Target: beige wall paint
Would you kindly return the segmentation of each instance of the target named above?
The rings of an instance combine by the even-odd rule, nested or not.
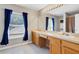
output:
[[[38,12],[32,10],[22,7],[15,5],[11,5],[13,4],[9,5],[11,4],[7,5],[0,5],[0,40],[1,42],[2,38],[4,27],[4,10],[5,8],[10,9],[14,10],[13,11],[21,13],[22,12],[27,12],[28,14],[28,31],[29,33],[28,32],[29,40],[31,40],[31,30],[33,29],[37,29],[38,27],[37,23],[38,25]]]
[[[54,16],[55,22],[55,31],[60,31],[60,20],[59,16]]]
[[[39,16],[38,23],[38,29],[41,30],[45,30],[45,22],[46,24],[45,17],[47,17],[39,12]]]
[[[29,36],[29,40],[31,40],[31,31],[34,29],[38,29],[38,13],[34,12],[30,13],[29,12],[28,19],[28,28]]]

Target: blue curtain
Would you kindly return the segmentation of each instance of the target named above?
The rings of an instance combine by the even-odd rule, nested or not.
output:
[[[54,32],[54,18],[52,18],[52,20],[53,30]]]
[[[27,16],[28,14],[23,12],[24,24],[25,28],[25,32],[23,40],[25,41],[28,40],[28,28],[27,30],[28,26],[28,21]]]
[[[48,28],[48,19],[50,18],[46,17],[46,31]]]
[[[8,40],[8,29],[10,21],[10,17],[11,17],[12,10],[6,9],[5,8],[4,14],[4,18],[5,16],[4,21],[4,28],[3,37],[1,43],[1,45],[7,45],[9,41]]]

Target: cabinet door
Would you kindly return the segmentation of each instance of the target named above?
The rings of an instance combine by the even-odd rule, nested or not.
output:
[[[39,34],[37,33],[35,33],[35,44],[39,46]]]
[[[32,43],[35,44],[35,32],[32,32]]]
[[[79,52],[73,49],[66,47],[63,46],[62,49],[62,54],[78,54]]]
[[[36,32],[32,32],[32,43],[33,43],[37,45],[38,45],[39,37],[39,36]]]
[[[61,52],[61,46],[60,45],[61,43],[59,39],[52,37],[47,38],[50,40],[50,49],[49,50],[51,54],[60,54]]]
[[[71,42],[65,41],[62,40],[62,53],[65,54],[79,54],[79,45]]]

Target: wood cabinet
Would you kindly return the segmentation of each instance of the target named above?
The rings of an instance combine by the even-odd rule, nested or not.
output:
[[[32,32],[32,43],[36,45],[41,48],[46,47],[46,42],[47,42],[46,38],[41,37],[37,32],[33,31]]]
[[[48,38],[50,41],[50,46],[49,44],[50,48],[49,46],[49,52],[52,54],[79,54],[79,44],[71,43],[73,42],[64,41],[64,40],[53,37],[48,37]]]
[[[42,47],[46,47],[48,40],[49,42],[49,53],[54,54],[79,54],[79,44],[74,43],[61,39],[51,36],[47,36],[47,39],[42,36],[41,37],[39,33],[38,35],[38,33],[33,31],[32,34],[32,43],[38,46],[39,47],[44,48]]]
[[[52,37],[48,37],[48,38],[50,41],[49,48],[49,52],[52,54],[60,54],[61,52],[61,41],[59,39]]]
[[[32,43],[37,44],[35,45],[40,45],[38,44],[39,40],[39,35],[35,32],[33,30],[32,35]]]
[[[62,54],[79,54],[79,45],[77,44],[66,41],[63,41],[62,39]]]

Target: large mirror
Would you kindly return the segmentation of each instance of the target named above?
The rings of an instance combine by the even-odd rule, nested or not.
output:
[[[63,6],[55,9],[53,9],[49,13],[51,13],[52,15],[55,15],[60,17],[63,17],[61,19],[58,19],[59,20],[58,22],[60,23],[60,25],[57,25],[58,27],[60,27],[59,31],[69,32],[69,33],[79,33],[79,4],[63,4]],[[57,22],[57,21],[56,21]],[[57,24],[58,24],[58,23]]]

